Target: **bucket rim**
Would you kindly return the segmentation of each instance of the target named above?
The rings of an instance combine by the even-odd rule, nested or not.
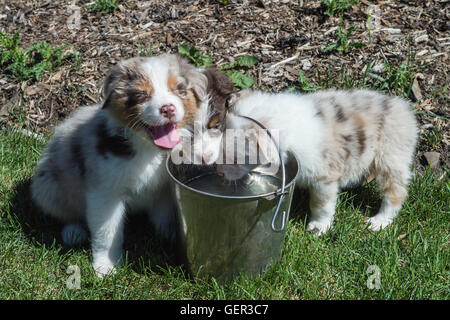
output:
[[[170,154],[168,154],[165,165],[167,173],[174,182],[179,185],[191,191],[199,194],[208,196],[216,198],[229,199],[237,199],[242,200],[262,198],[266,198],[272,196],[276,197],[281,195],[281,187],[274,191],[257,195],[245,196],[228,196],[211,193],[199,190],[191,187],[182,182],[174,176],[169,168],[169,162],[171,158]],[[287,154],[294,159],[297,165],[297,169],[295,174],[293,178],[285,185],[285,189],[290,188],[295,182],[298,176],[299,172],[299,163],[297,158],[295,154],[291,151],[287,151]]]

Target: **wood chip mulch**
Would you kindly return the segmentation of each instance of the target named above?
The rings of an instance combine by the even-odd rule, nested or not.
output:
[[[414,103],[422,134],[431,130],[442,132],[442,141],[437,145],[419,144],[416,167],[424,166],[423,153],[431,151],[439,152],[442,163],[450,167],[449,155],[450,143],[450,110],[448,104],[449,90],[443,90],[449,84],[450,2],[445,0],[363,1],[345,12],[341,22],[338,17],[326,17],[320,0],[303,1],[287,0],[229,1],[227,6],[221,1],[122,1],[117,11],[111,14],[89,13],[85,6],[90,0],[32,0],[0,1],[0,30],[11,34],[21,29],[21,46],[25,48],[39,41],[46,41],[53,46],[69,45],[72,50],[82,52],[82,63],[77,69],[67,62],[53,74],[45,74],[38,83],[16,82],[0,73],[0,125],[14,126],[18,112],[24,116],[24,126],[35,132],[48,131],[80,105],[101,102],[101,87],[105,75],[112,65],[123,59],[147,52],[150,44],[152,56],[167,52],[177,52],[178,44],[189,44],[211,56],[217,66],[222,66],[245,54],[257,57],[261,62],[245,72],[256,78],[256,87],[275,92],[283,91],[297,83],[299,69],[313,81],[319,74],[337,78],[344,70],[354,76],[363,74],[367,65],[374,60],[375,72],[383,75],[383,62],[386,58],[391,65],[406,62],[410,51],[416,53],[415,64],[422,67],[415,75],[414,90],[410,98]],[[365,43],[366,47],[346,52],[321,53],[322,48],[336,40],[337,27],[342,24],[347,28],[356,24],[351,40]],[[368,12],[372,12],[372,17],[368,20]]]

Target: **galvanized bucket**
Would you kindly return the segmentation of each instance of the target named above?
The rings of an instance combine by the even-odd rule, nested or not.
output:
[[[280,260],[296,177],[298,173],[298,162],[293,153],[288,152],[286,160],[281,159],[281,168],[277,175],[282,185],[271,192],[259,194],[227,196],[194,188],[190,184],[191,180],[203,175],[212,175],[216,174],[214,167],[201,166],[191,166],[187,170],[185,165],[175,165],[168,156],[166,163],[166,168],[174,183],[172,183],[178,211],[178,221],[182,260],[190,273],[197,278],[213,277],[221,281],[230,279],[242,273],[249,275],[257,275],[263,273],[266,267]]]

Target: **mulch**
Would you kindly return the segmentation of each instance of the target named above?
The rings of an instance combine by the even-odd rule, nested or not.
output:
[[[436,129],[444,134],[440,145],[431,147],[420,142],[415,166],[421,170],[426,164],[422,153],[429,151],[439,152],[441,163],[450,167],[449,154],[450,137],[448,97],[449,90],[439,93],[449,83],[450,11],[449,1],[440,0],[430,1],[365,1],[347,10],[342,18],[325,16],[319,0],[303,1],[287,0],[231,1],[226,5],[221,1],[123,1],[116,12],[110,14],[90,13],[85,9],[86,0],[63,1],[55,0],[14,1],[0,0],[0,30],[11,34],[20,29],[23,48],[39,41],[48,41],[52,46],[69,45],[72,50],[82,52],[82,64],[76,69],[68,62],[52,74],[45,74],[38,83],[16,82],[0,74],[0,120],[2,125],[14,126],[17,120],[16,112],[23,115],[23,125],[33,132],[51,131],[55,124],[65,118],[78,106],[101,102],[102,82],[110,67],[120,60],[141,54],[151,45],[151,54],[156,55],[167,52],[177,52],[178,44],[190,44],[212,57],[217,66],[222,66],[244,54],[257,57],[261,62],[245,72],[256,78],[256,87],[273,92],[280,92],[297,83],[299,70],[313,80],[318,74],[336,77],[344,70],[351,75],[362,75],[370,61],[380,68],[385,58],[392,64],[405,63],[411,50],[416,53],[415,63],[422,68],[415,75],[414,93],[410,98],[414,102],[421,133]],[[346,52],[322,53],[323,47],[336,40],[337,28],[342,22],[346,28],[356,24],[351,40],[365,43],[367,47]],[[372,12],[372,19],[368,19],[368,11]],[[80,17],[78,26],[76,19],[78,12]],[[16,105],[23,105],[19,111]]]

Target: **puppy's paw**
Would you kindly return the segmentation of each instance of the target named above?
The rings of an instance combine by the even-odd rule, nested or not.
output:
[[[88,237],[88,233],[87,232],[81,225],[77,224],[69,224],[65,226],[64,226],[61,232],[62,239],[65,245],[72,246],[80,245],[81,244],[87,241]]]
[[[93,267],[95,271],[96,276],[100,279],[102,279],[106,276],[115,274],[116,272],[116,267],[115,269],[114,265],[98,264],[97,264],[93,264]]]
[[[368,224],[368,228],[373,231],[377,231],[381,230],[385,228],[392,223],[393,220],[392,219],[376,215],[377,216],[372,217],[367,219],[366,222]]]
[[[306,231],[309,232],[313,233],[317,236],[319,236],[326,233],[329,229],[331,225],[331,221],[310,221],[307,226]]]
[[[108,255],[102,255],[94,258],[93,265],[94,270],[97,277],[101,279],[105,277],[105,276],[112,275],[116,273],[116,268],[121,266],[120,263],[120,258],[119,258],[115,261],[111,260]]]
[[[93,262],[93,266],[96,276],[101,279],[105,277],[105,276],[112,275],[116,273],[116,269],[115,265],[111,261],[107,261],[103,260],[104,261],[95,261]]]

